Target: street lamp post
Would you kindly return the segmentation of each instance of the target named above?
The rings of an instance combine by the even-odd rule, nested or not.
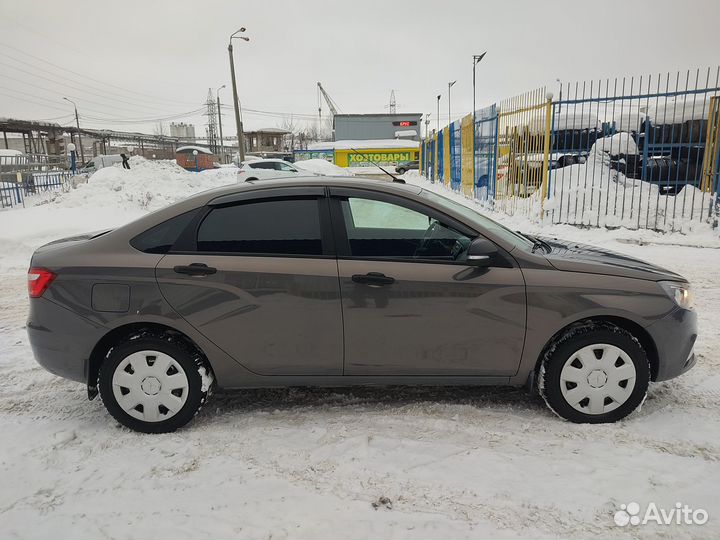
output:
[[[437,108],[436,127],[437,127],[436,131],[439,135],[440,129],[439,131],[440,113],[440,103],[441,95],[437,95]]]
[[[225,155],[223,137],[221,107],[219,96],[219,91],[227,86],[223,85],[216,89],[216,97],[218,113],[219,132],[220,136],[220,142],[221,162],[225,163]]]
[[[487,51],[479,55],[473,55],[473,77],[472,81],[473,89],[473,106],[472,111],[473,123],[472,130],[473,134],[472,138],[473,154],[475,157],[476,145],[476,78],[476,67],[479,62],[483,59],[487,52]],[[473,167],[474,167],[475,160],[473,156]]]
[[[556,77],[556,82],[558,83],[559,87],[559,92],[558,111],[558,115],[560,114],[562,103],[562,83],[560,79]]]
[[[195,166],[196,164],[195,171],[198,172],[199,172],[198,153],[198,151],[197,150],[193,150],[192,153],[195,159]]]
[[[483,59],[487,52],[485,52],[480,55],[473,55],[473,77],[472,81],[473,87],[473,121],[475,121],[476,99],[476,67],[479,62]]]
[[[239,158],[240,162],[243,162],[245,158],[244,139],[242,122],[240,114],[239,103],[236,80],[233,53],[232,39],[235,38],[241,39],[248,42],[249,38],[245,36],[237,36],[238,33],[245,32],[245,28],[243,27],[231,34],[229,41],[228,48],[230,63],[232,87],[233,87],[234,106],[239,152]]]
[[[451,100],[450,98],[451,88],[456,82],[457,81],[453,81],[448,83],[448,114],[449,118],[448,120],[448,124],[450,124],[452,120],[451,117]]]
[[[81,163],[84,163],[84,153],[83,149],[81,136],[80,132],[79,117],[77,109],[75,102],[71,100],[64,96],[63,99],[73,104],[76,122],[76,125],[78,133],[78,139]]]

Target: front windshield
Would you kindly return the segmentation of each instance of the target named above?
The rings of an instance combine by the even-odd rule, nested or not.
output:
[[[522,235],[509,229],[476,211],[469,207],[433,192],[423,189],[419,195],[429,200],[434,206],[447,209],[460,214],[479,227],[492,233],[515,245],[533,247],[533,241]]]

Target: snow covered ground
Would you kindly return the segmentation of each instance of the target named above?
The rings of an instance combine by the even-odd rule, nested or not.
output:
[[[117,225],[195,191],[234,181],[227,170],[186,173],[171,164],[133,160],[131,172],[116,168],[95,174],[87,184],[65,195],[36,197],[37,206],[0,212],[0,435],[0,521],[3,537],[32,538],[417,538],[717,538],[720,534],[720,414],[720,341],[714,316],[720,301],[720,240],[714,232],[688,235],[551,226],[494,215],[514,227],[593,243],[659,263],[689,277],[694,282],[700,323],[697,367],[680,379],[651,386],[649,398],[640,412],[614,425],[574,425],[557,419],[539,399],[514,389],[318,389],[258,390],[217,394],[185,430],[155,437],[131,432],[114,423],[99,401],[87,402],[84,387],[47,373],[33,361],[24,327],[27,310],[25,274],[32,249],[48,240],[74,233]],[[612,513],[630,501],[670,508],[677,502],[706,510],[711,518],[706,525],[615,526]],[[430,186],[416,174],[408,173],[406,180]]]

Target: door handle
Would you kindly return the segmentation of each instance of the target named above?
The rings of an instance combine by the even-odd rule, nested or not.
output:
[[[210,267],[203,263],[191,263],[190,265],[184,266],[185,265],[174,266],[173,270],[177,273],[192,276],[201,276],[214,274],[218,271],[215,267]]]
[[[393,284],[396,280],[394,278],[386,276],[384,274],[376,272],[370,272],[366,274],[358,274],[352,275],[352,281],[356,283],[366,284],[371,286],[375,285],[376,286]]]

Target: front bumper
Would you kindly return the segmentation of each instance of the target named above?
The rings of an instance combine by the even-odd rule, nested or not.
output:
[[[85,383],[87,378],[87,367],[93,347],[107,330],[102,327],[43,297],[30,299],[30,311],[27,323],[27,330],[30,344],[37,362],[48,371],[56,375],[76,381]]]
[[[677,377],[692,368],[696,362],[694,351],[694,347],[697,336],[697,313],[693,310],[678,308],[662,319],[650,325],[647,329],[654,341],[658,352],[658,361],[657,372],[653,380],[662,381]]]

